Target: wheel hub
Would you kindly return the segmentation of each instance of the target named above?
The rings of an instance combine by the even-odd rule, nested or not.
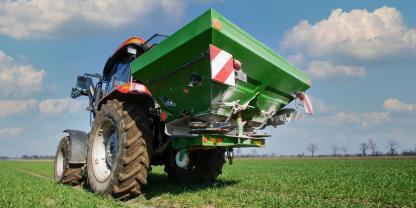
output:
[[[187,152],[183,150],[176,152],[175,161],[177,166],[181,168],[186,168],[189,164],[189,157]]]
[[[113,167],[114,162],[117,151],[117,144],[118,140],[117,139],[117,135],[116,131],[113,131],[109,138],[107,139],[105,143],[106,143],[106,161],[110,167]]]
[[[99,181],[103,181],[107,180],[111,173],[115,160],[117,154],[118,144],[118,135],[115,126],[115,124],[109,119],[102,122],[93,140],[92,149],[92,162],[93,170],[94,174]]]

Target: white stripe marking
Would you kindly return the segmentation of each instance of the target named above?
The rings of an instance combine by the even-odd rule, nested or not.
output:
[[[308,95],[305,92],[304,97],[305,95],[304,100],[305,112],[312,115],[314,114],[311,101]]]
[[[211,74],[213,79],[221,70],[228,61],[232,58],[231,54],[228,53],[222,50],[217,54],[217,55],[211,62]]]
[[[232,85],[230,86],[235,86],[235,74],[234,69],[229,76],[227,78],[224,83],[225,84]]]

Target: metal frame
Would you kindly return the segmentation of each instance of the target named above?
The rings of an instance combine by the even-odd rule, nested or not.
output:
[[[220,148],[224,148],[245,147],[265,147],[265,139],[263,138],[250,137],[246,136],[246,137],[231,136],[227,135],[200,135],[202,136],[189,138],[185,137],[180,137],[172,139],[171,143],[174,149],[199,149]]]

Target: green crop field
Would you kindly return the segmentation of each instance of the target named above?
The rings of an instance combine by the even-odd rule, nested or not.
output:
[[[0,207],[133,207],[137,206],[160,207],[416,207],[416,160],[403,158],[375,159],[294,159],[237,159],[233,165],[225,165],[223,172],[215,185],[209,187],[177,185],[169,182],[161,167],[154,167],[149,177],[149,183],[144,190],[145,194],[126,202],[118,202],[106,196],[98,196],[81,187],[72,187],[56,184],[52,181],[53,169],[53,161],[0,161]]]

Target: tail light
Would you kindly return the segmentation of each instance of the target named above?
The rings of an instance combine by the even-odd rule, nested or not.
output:
[[[241,70],[241,65],[242,65],[240,61],[236,59],[234,59],[233,62],[234,69],[237,71]]]
[[[116,88],[116,90],[122,93],[144,93],[149,95],[152,96],[150,92],[145,85],[138,83],[132,82],[128,82],[126,83],[121,85]]]

